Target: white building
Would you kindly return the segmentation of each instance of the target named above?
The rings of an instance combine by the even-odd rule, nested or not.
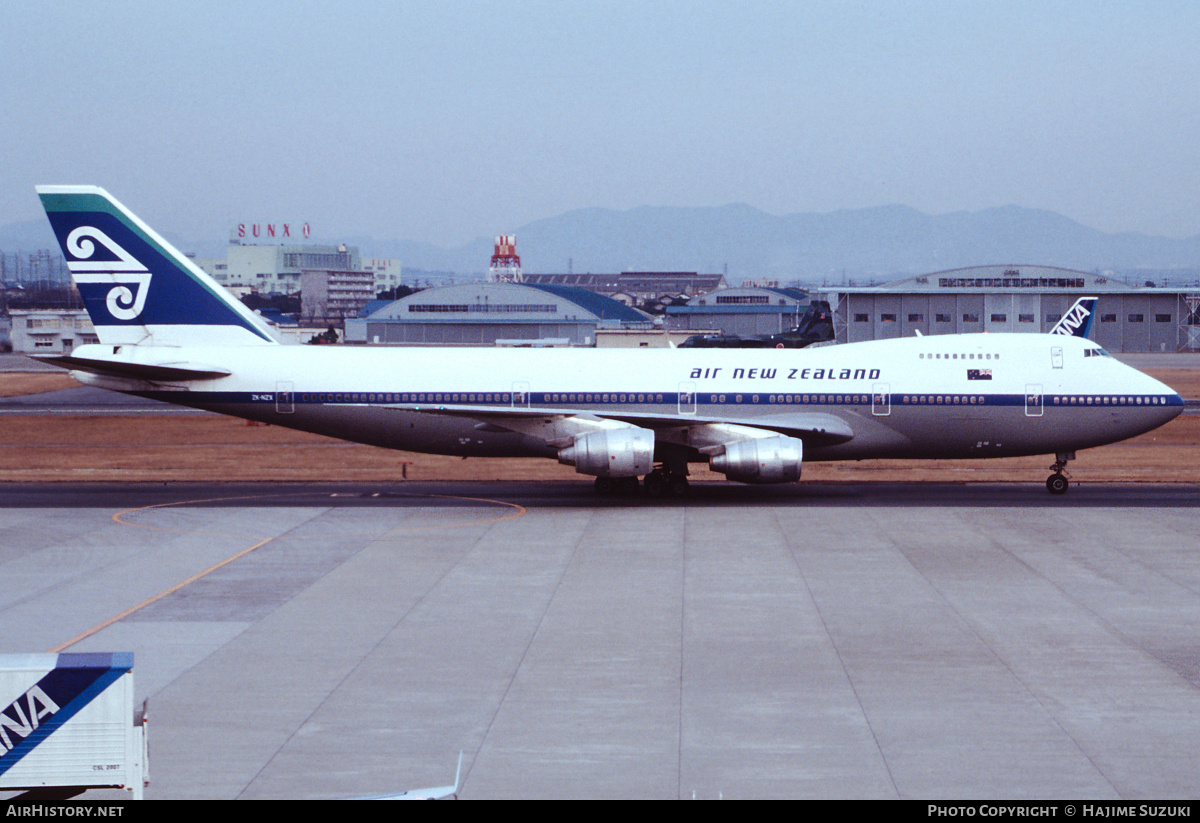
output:
[[[344,246],[323,246],[247,245],[229,244],[225,260],[195,259],[198,265],[223,285],[233,287],[252,287],[262,294],[293,294],[299,291],[302,271],[306,269],[329,269],[346,270],[359,268],[357,249]]]
[[[12,343],[14,352],[26,354],[59,354],[70,353],[77,346],[98,342],[98,337],[84,309],[67,310],[51,309],[11,309],[10,313],[12,321]]]
[[[397,259],[379,258],[361,259],[357,248],[344,245],[251,245],[229,244],[225,259],[194,259],[195,263],[218,282],[232,290],[250,288],[261,294],[295,294],[301,290],[302,273],[306,270],[351,271],[373,272],[376,292],[394,288],[401,284],[401,262]]]
[[[362,258],[360,262],[362,270],[374,273],[374,284],[375,294],[393,289],[402,284],[401,276],[402,272],[400,259],[392,258]]]

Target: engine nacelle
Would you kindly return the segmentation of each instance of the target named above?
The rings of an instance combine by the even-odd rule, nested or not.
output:
[[[799,480],[801,473],[803,442],[796,438],[781,435],[771,437],[742,440],[725,445],[725,453],[711,457],[710,464],[712,470],[726,474],[728,479],[746,483],[781,483]]]
[[[576,436],[572,445],[561,449],[558,454],[559,463],[574,465],[578,473],[602,477],[634,477],[649,474],[653,469],[655,434],[648,429],[630,427],[597,431]]]

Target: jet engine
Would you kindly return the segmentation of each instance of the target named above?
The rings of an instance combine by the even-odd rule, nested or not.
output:
[[[574,465],[578,473],[602,477],[633,477],[649,474],[653,469],[653,461],[655,437],[651,430],[635,427],[623,427],[592,432],[576,436],[572,444],[560,450],[558,454],[559,463]]]
[[[748,439],[725,444],[723,454],[715,455],[710,459],[710,466],[715,471],[723,473],[731,480],[747,483],[781,483],[799,480],[801,473],[803,442],[796,438],[780,435],[763,438]]]

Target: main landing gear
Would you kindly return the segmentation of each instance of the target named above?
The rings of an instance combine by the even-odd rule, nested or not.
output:
[[[686,497],[690,488],[686,475],[673,472],[660,468],[648,473],[640,485],[637,477],[614,478],[610,477],[596,477],[595,482],[595,491],[602,496],[618,496],[631,497],[637,495],[640,487],[648,498],[655,499],[663,497],[679,498]]]
[[[1065,470],[1066,462],[1075,459],[1075,452],[1065,452],[1056,454],[1056,462],[1049,468],[1054,473],[1046,480],[1046,486],[1049,492],[1056,495],[1064,494],[1069,487],[1068,474]]]
[[[618,478],[608,477],[595,477],[595,491],[602,496],[632,496],[637,494],[639,489],[639,482],[636,476]]]
[[[668,497],[679,498],[686,497],[689,491],[689,483],[686,475],[671,472],[665,469],[656,469],[644,478],[643,484],[646,495],[651,498]]]

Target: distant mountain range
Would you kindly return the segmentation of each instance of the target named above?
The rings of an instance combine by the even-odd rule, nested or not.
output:
[[[537,273],[647,271],[726,272],[731,284],[746,278],[840,282],[844,277],[882,281],[911,274],[987,264],[1038,264],[1092,271],[1175,271],[1190,280],[1200,274],[1200,235],[1183,240],[1133,233],[1104,233],[1052,212],[1011,206],[933,216],[902,206],[774,216],[744,204],[708,208],[643,207],[622,211],[594,208],[577,210],[517,227],[497,227],[515,235],[524,270]],[[484,237],[452,250],[421,242],[360,237],[343,237],[314,242],[345,242],[359,247],[363,256],[400,258],[406,268],[451,271],[465,275],[486,272],[492,251],[492,238]],[[0,227],[0,251],[29,251],[54,244],[46,222],[31,221]],[[193,243],[168,236],[184,250],[208,257],[224,256],[222,243]]]
[[[43,218],[0,226],[0,251],[7,254],[32,252],[42,249],[53,249],[58,252],[58,244],[47,220]],[[205,244],[198,244],[174,234],[164,232],[163,236],[171,243],[186,253],[194,252],[200,257],[225,257],[224,242],[209,242]]]
[[[0,252],[11,254],[18,252],[30,252],[47,248],[57,248],[57,244],[47,221],[43,219],[8,224],[0,227]]]

